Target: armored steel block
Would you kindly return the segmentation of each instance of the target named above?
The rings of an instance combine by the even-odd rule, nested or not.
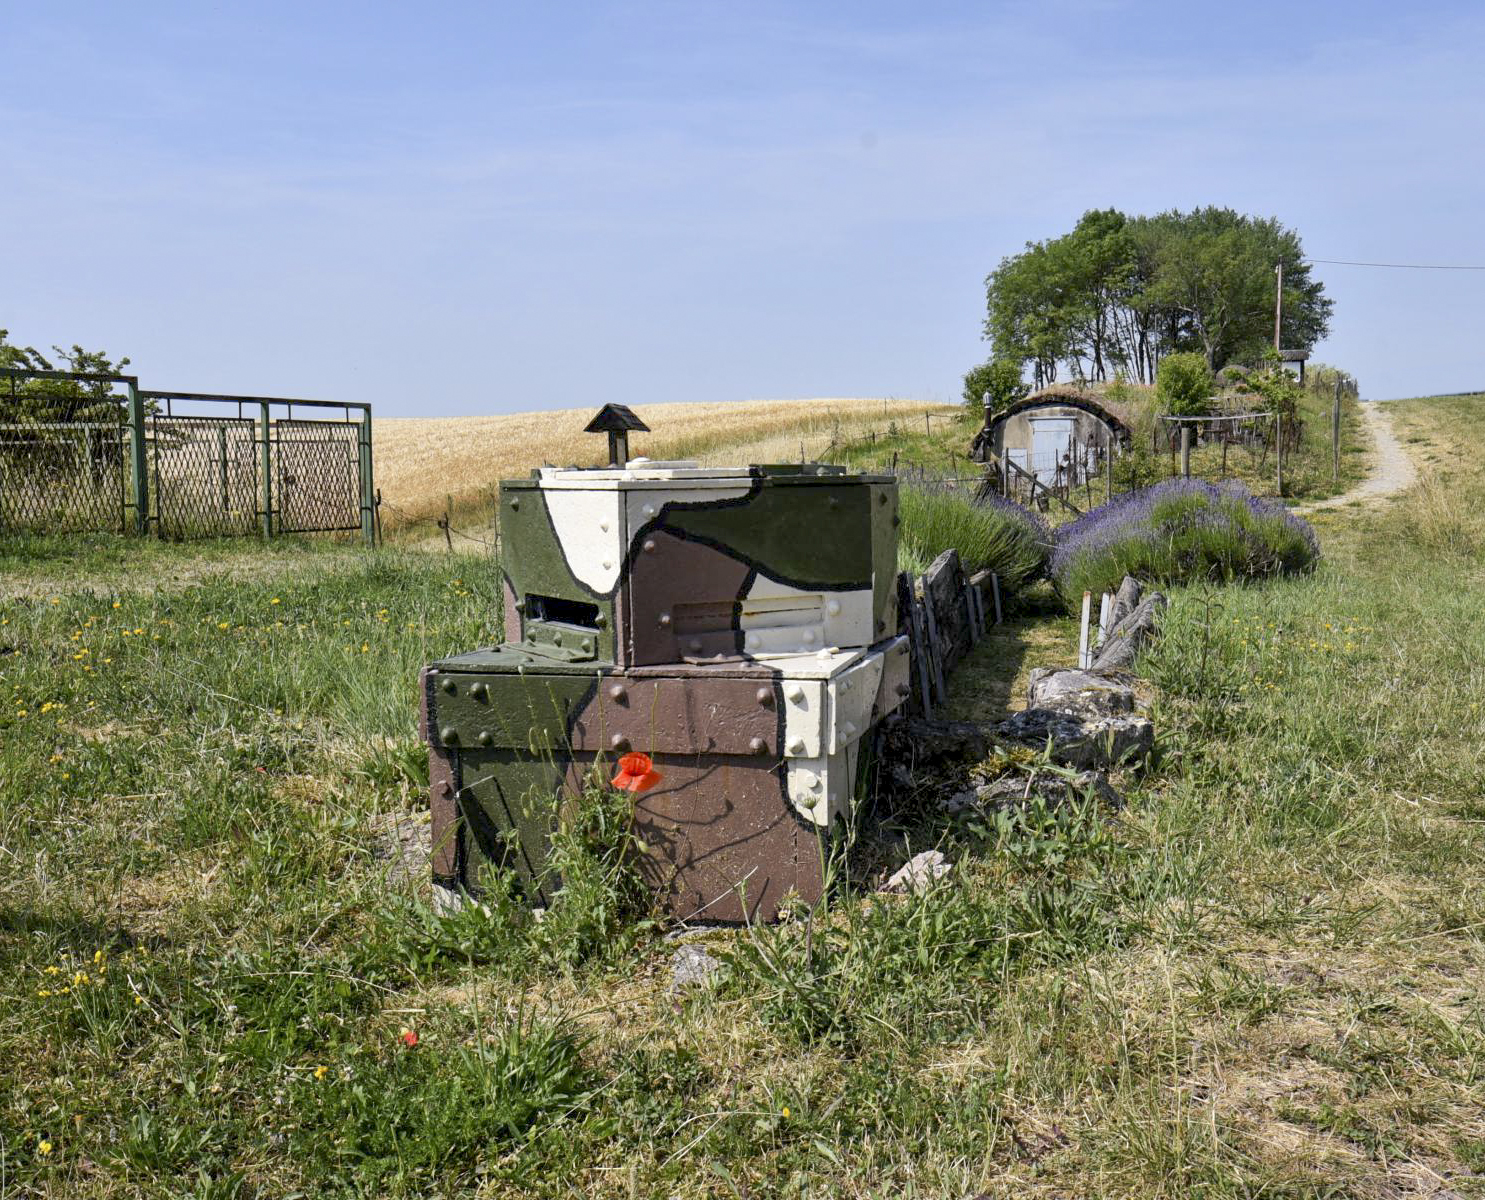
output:
[[[505,577],[506,641],[578,660],[610,662],[622,667],[753,658],[870,646],[896,630],[897,485],[891,476],[847,474],[841,468],[818,466],[700,468],[691,463],[634,463],[611,470],[541,469],[528,480],[502,482],[500,508]]]
[[[649,754],[661,778],[655,787],[636,796],[635,824],[649,851],[644,871],[662,910],[676,917],[718,921],[770,920],[790,892],[811,903],[820,896],[831,839],[856,796],[863,739],[875,722],[900,705],[907,694],[908,645],[898,636],[868,649],[826,650],[768,660],[630,668],[549,658],[529,648],[505,646],[440,661],[423,672],[423,726],[430,748],[435,882],[445,888],[477,892],[484,863],[511,867],[540,903],[550,899],[545,864],[549,835],[563,803],[596,770],[606,779],[615,756],[633,749]]]

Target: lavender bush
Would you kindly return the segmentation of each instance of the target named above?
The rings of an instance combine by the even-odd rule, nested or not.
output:
[[[1254,497],[1241,483],[1229,482],[1219,486],[1197,480],[1174,479],[1118,497],[1059,529],[1048,572],[1068,604],[1078,603],[1084,590],[1096,593],[1115,589],[1125,575],[1163,584],[1205,580],[1228,581],[1292,573],[1310,569],[1319,558],[1318,540],[1311,526],[1275,502]]]
[[[1015,591],[1043,573],[1053,539],[1044,520],[1009,500],[993,496],[976,499],[971,493],[943,484],[926,481],[901,484],[900,493],[899,563],[902,569],[920,572],[946,549],[957,549],[967,572],[988,569],[999,573],[1003,586]]]

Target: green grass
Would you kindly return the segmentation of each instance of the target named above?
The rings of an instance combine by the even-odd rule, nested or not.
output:
[[[926,794],[868,830],[841,880],[935,845],[956,865],[930,894],[890,899],[841,888],[832,906],[769,929],[712,934],[707,948],[733,965],[715,987],[676,994],[669,987],[670,945],[631,913],[599,811],[573,826],[569,852],[589,881],[541,923],[512,908],[435,918],[421,869],[401,870],[395,829],[424,827],[424,766],[414,726],[416,670],[428,659],[492,640],[498,609],[494,564],[480,557],[327,548],[149,547],[137,564],[119,544],[57,542],[9,552],[0,644],[0,1194],[22,1196],[1047,1196],[1288,1197],[1483,1194],[1485,839],[1485,566],[1458,533],[1476,529],[1485,494],[1478,400],[1405,403],[1399,417],[1438,456],[1443,496],[1409,495],[1378,512],[1320,515],[1326,558],[1314,574],[1251,587],[1176,588],[1165,636],[1141,667],[1159,687],[1155,766],[1121,781],[1129,803],[1115,814],[1082,805],[982,819],[945,817]],[[960,670],[951,708],[990,720],[1016,656],[1066,655],[1070,622],[1044,607]]]

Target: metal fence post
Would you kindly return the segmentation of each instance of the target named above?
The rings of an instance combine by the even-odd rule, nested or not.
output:
[[[361,511],[362,530],[368,546],[375,546],[375,499],[373,487],[371,407],[367,405],[363,410],[359,431]]]
[[[136,379],[127,382],[131,451],[131,496],[134,509],[136,533],[142,535],[148,533],[149,515],[149,497],[148,474],[145,443],[145,408]]]
[[[226,425],[218,425],[217,432],[219,475],[222,511],[226,513],[230,509],[227,440]]]
[[[261,437],[261,448],[260,467],[262,475],[261,489],[263,534],[265,538],[271,538],[273,534],[272,513],[273,489],[272,484],[271,419],[269,402],[261,402],[260,407]]]

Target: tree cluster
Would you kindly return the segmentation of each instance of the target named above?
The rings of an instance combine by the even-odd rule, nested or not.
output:
[[[1101,381],[1119,375],[1145,383],[1154,382],[1159,361],[1169,353],[1201,353],[1210,370],[1256,358],[1273,340],[1277,265],[1283,264],[1282,342],[1285,348],[1309,348],[1327,333],[1333,303],[1310,272],[1298,235],[1275,219],[1247,216],[1226,208],[1211,207],[1130,218],[1114,209],[1087,211],[1072,231],[1049,241],[1029,243],[1022,253],[1005,258],[987,279],[987,315],[984,331],[993,348],[993,357],[1030,366],[1037,387],[1056,381],[1060,371],[1076,379]]]
[[[64,380],[23,377],[0,378],[0,400],[6,403],[8,419],[53,423],[118,419],[121,399],[106,380]],[[119,375],[131,361],[126,357],[113,361],[105,352],[89,351],[78,345],[69,348],[53,347],[54,358],[48,358],[33,347],[17,345],[9,341],[9,330],[0,329],[0,367],[29,371],[62,371],[104,376]]]

